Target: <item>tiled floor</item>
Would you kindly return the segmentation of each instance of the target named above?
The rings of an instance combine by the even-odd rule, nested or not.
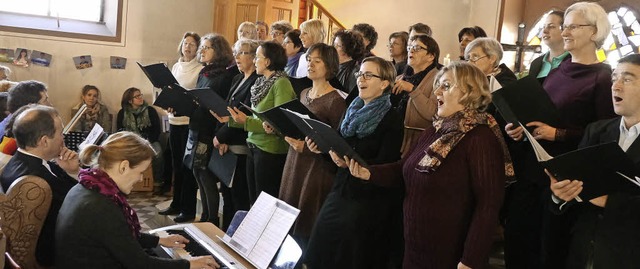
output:
[[[135,209],[138,215],[143,231],[148,231],[148,230],[175,224],[172,219],[174,216],[166,216],[158,215],[157,212],[169,206],[172,197],[168,196],[157,196],[152,194],[152,192],[133,192],[128,197],[129,204]],[[503,257],[502,247],[499,243],[495,245],[490,260],[490,269],[505,269]]]

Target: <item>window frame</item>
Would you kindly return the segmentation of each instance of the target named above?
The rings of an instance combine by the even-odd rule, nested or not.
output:
[[[82,39],[91,42],[96,42],[119,43],[123,46],[124,34],[125,28],[123,26],[126,20],[126,0],[104,0],[102,3],[102,22],[96,22],[41,16],[0,11],[0,35],[8,35],[32,37],[51,39]],[[54,29],[48,28],[41,25],[57,25],[59,19],[60,29]],[[116,5],[114,10],[107,10],[107,2],[112,2],[108,4]],[[108,17],[113,18],[114,22],[108,23]]]

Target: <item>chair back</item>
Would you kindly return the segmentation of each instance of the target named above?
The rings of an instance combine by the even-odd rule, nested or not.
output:
[[[18,265],[26,269],[35,268],[39,268],[35,254],[38,239],[52,201],[52,192],[48,183],[40,177],[29,175],[18,178],[5,193],[0,194],[0,211],[3,215],[2,224],[2,231],[7,237],[7,251]]]

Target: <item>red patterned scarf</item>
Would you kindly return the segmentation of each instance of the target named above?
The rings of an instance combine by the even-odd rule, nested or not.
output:
[[[120,207],[125,217],[133,236],[137,240],[140,236],[141,227],[135,210],[129,205],[125,196],[119,189],[114,181],[109,176],[107,173],[99,169],[82,169],[79,174],[79,183],[87,189],[96,191],[110,200]]]
[[[478,125],[487,125],[498,139],[505,157],[505,174],[507,178],[507,183],[514,182],[514,170],[510,155],[500,129],[495,119],[489,114],[485,112],[479,112],[474,109],[465,109],[445,118],[438,117],[433,123],[435,130],[443,135],[432,143],[425,151],[426,155],[420,160],[416,169],[421,172],[431,172],[437,169],[455,146],[459,143],[466,134]]]

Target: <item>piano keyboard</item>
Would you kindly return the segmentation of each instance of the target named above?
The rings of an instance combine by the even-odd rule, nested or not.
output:
[[[162,247],[162,248],[172,259],[188,259],[192,257],[207,255],[213,256],[221,269],[226,268],[247,269],[224,249],[214,242],[196,227],[190,224],[185,224],[183,225],[177,225],[166,227],[152,231],[151,232],[161,237],[165,237],[174,234],[182,235],[190,241],[185,247],[184,249],[176,248],[177,249]]]

